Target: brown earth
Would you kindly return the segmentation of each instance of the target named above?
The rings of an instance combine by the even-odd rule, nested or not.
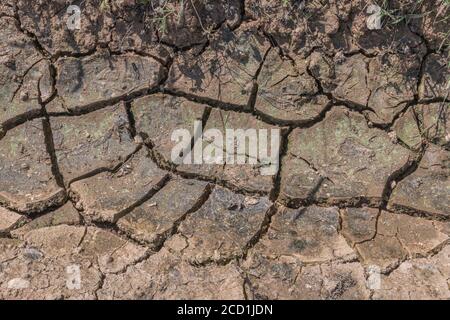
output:
[[[450,299],[450,211],[449,54],[450,6],[441,1],[393,1],[386,10],[405,19],[394,23],[385,15],[381,30],[367,29],[367,1],[353,0],[309,1],[247,0],[205,1],[163,2],[168,16],[162,20],[160,8],[130,0],[87,0],[81,3],[81,30],[67,29],[69,0],[2,0],[0,12],[0,299]],[[171,162],[171,132],[182,127],[194,132],[194,121],[201,121],[204,128],[281,129],[280,167],[276,176],[263,176],[259,165],[190,165]]]

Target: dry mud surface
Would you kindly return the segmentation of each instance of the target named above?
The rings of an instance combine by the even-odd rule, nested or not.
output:
[[[30,0],[2,0],[0,6],[0,299],[450,299],[450,164],[448,43],[449,20],[435,18],[448,16],[448,8],[440,1],[423,1],[414,20],[393,24],[385,23],[380,30],[367,30],[367,1],[292,1],[288,4],[267,0],[185,1],[182,9],[177,1],[168,6],[179,14],[167,16],[163,29],[155,24],[147,7],[131,1],[112,1],[102,11],[100,1]],[[262,176],[257,166],[219,165],[177,165],[171,162],[171,133],[178,128],[193,128],[194,121],[202,121],[204,128],[282,129],[281,167],[275,176]],[[68,30],[66,9],[72,2],[81,6],[81,30]],[[416,1],[393,1],[393,7],[406,8]]]

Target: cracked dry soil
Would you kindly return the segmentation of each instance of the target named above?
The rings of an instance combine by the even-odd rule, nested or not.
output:
[[[450,299],[450,166],[448,45],[444,41],[450,29],[449,20],[435,18],[449,14],[448,7],[440,7],[441,0],[425,1],[418,9],[422,14],[407,23],[385,24],[381,30],[367,30],[366,0],[293,1],[287,6],[273,0],[185,1],[182,9],[177,1],[169,5],[181,15],[168,16],[164,32],[152,24],[150,8],[131,1],[112,1],[106,10],[100,10],[100,0],[88,0],[81,2],[81,30],[68,31],[66,8],[73,0],[2,0],[0,6],[0,299]],[[170,161],[172,131],[178,128],[191,128],[198,119],[205,127],[283,129],[279,171],[274,177],[262,176],[258,167],[230,165],[176,165]],[[368,285],[374,265],[380,273],[380,287]],[[416,1],[391,1],[393,7],[404,8]],[[77,286],[74,270],[80,272]]]

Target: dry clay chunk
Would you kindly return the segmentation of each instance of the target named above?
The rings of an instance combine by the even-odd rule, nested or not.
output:
[[[448,64],[448,53],[441,55],[435,54],[431,54],[426,58],[424,68],[424,73],[420,85],[419,89],[420,97],[424,99],[441,98],[449,98],[450,92],[450,72]]]
[[[415,106],[414,109],[418,115],[423,124],[423,133],[427,140],[435,144],[445,147],[449,150],[450,144],[450,126],[449,122],[450,114],[450,101],[445,102],[429,104],[430,105],[424,104]]]
[[[440,102],[442,103],[419,104],[407,110],[395,123],[394,127],[397,137],[403,142],[407,144],[410,148],[418,150],[422,143],[422,138],[426,139],[427,141],[444,147],[449,146],[450,142],[449,121],[448,121],[450,114],[450,102]]]
[[[260,230],[266,218],[266,215],[270,207],[270,201],[266,198],[253,198],[242,195],[236,194],[226,189],[220,187],[216,187],[207,201],[198,211],[190,215],[181,224],[178,231],[183,237],[179,237],[180,242],[184,242],[184,245],[177,244],[185,257],[191,262],[197,264],[202,264],[210,262],[218,262],[242,256],[246,247],[252,239]]]
[[[8,232],[13,228],[25,220],[25,217],[21,215],[7,209],[0,207],[0,235],[4,234]]]
[[[219,299],[244,299],[243,286],[244,281],[237,266],[233,263],[227,264],[226,266],[210,265],[199,268],[184,261],[179,257],[169,252],[167,249],[163,248],[162,250],[151,256],[146,260],[134,266],[129,267],[125,273],[117,275],[107,275],[103,287],[99,291],[97,296],[101,299]]]
[[[387,53],[382,54],[370,60],[367,83],[370,89],[370,96],[367,106],[375,112],[367,112],[369,120],[375,123],[392,123],[396,115],[405,107],[405,103],[413,101],[417,92],[417,85],[420,78],[420,74],[423,52],[414,54],[400,53],[395,54]]]
[[[409,6],[415,9],[418,19],[413,19],[412,26],[409,27],[418,34],[422,35],[423,38],[427,40],[427,43],[430,50],[436,50],[440,51],[444,46],[445,48],[449,38],[448,27],[449,27],[447,19],[450,13],[450,8],[447,1],[432,2],[428,1],[418,2],[408,1]]]
[[[95,292],[101,282],[101,272],[88,260],[82,258],[75,262],[72,256],[64,256],[60,257],[48,256],[43,256],[42,252],[32,247],[28,247],[21,250],[14,260],[10,260],[3,264],[4,268],[0,273],[0,299],[13,300],[50,300],[73,299],[90,300],[95,299]]]
[[[5,238],[0,238],[0,262],[3,263],[9,260],[15,259],[14,258],[18,255],[19,255],[23,242],[19,240],[15,239]],[[2,271],[0,268],[0,276]]]
[[[95,1],[88,1],[78,4],[80,7],[80,29],[74,28],[79,26],[74,24],[76,16],[75,12],[68,13],[68,7],[73,3],[66,0],[31,1],[23,0],[14,2],[21,25],[24,30],[36,36],[37,40],[44,50],[55,56],[65,53],[68,54],[86,54],[94,49],[97,43],[101,25],[103,22],[102,16],[104,11],[99,10],[99,4]]]
[[[267,233],[256,246],[255,250],[265,256],[270,257],[289,256],[305,263],[320,263],[335,260],[348,260],[355,257],[355,253],[348,245],[343,237],[338,234],[339,222],[339,213],[337,208],[323,208],[315,206],[311,206],[294,210],[285,208],[280,209],[279,212],[272,217],[272,222]]]
[[[369,128],[364,117],[358,113],[339,107],[329,112],[324,120],[310,128],[304,129],[295,129],[290,136],[288,146],[287,156],[283,159],[281,185],[281,198],[284,203],[298,203],[313,199],[321,201],[354,203],[363,200],[377,206],[381,200],[384,188],[390,176],[407,165],[410,159],[409,151],[398,144],[394,144],[386,132],[373,128]]]
[[[358,8],[360,1],[335,1],[337,0],[323,2],[309,1],[303,1],[247,0],[245,3],[245,15],[253,20],[258,21],[266,34],[269,35],[284,52],[292,57],[299,56],[309,56],[312,50],[320,48],[332,53],[336,51],[351,51],[352,39],[348,34],[348,39],[342,37],[349,32],[344,26],[344,21],[348,21],[350,12]]]
[[[329,102],[328,98],[323,95],[318,95],[318,88],[315,79],[307,73],[305,61],[298,60],[294,62],[286,58],[282,58],[277,50],[271,50],[266,59],[258,78],[258,93],[255,108],[259,111],[278,121],[302,123],[313,120],[320,116],[328,106]]]
[[[419,150],[422,144],[422,136],[417,113],[416,112],[416,107],[412,108],[409,108],[395,123],[393,127],[396,137],[399,140],[405,144],[410,148],[414,150]]]
[[[187,130],[190,134],[189,138],[193,138],[195,129],[200,134],[201,126],[194,127],[197,120],[200,124],[204,117],[206,109],[204,105],[192,102],[182,98],[161,94],[156,94],[135,100],[132,104],[132,111],[134,115],[136,130],[144,139],[145,143],[151,146],[165,162],[172,162],[172,151],[178,141],[173,138],[180,138],[175,134],[177,130]],[[189,139],[188,149],[183,151],[185,154],[189,153],[191,139]]]
[[[366,106],[370,95],[370,91],[367,80],[368,75],[369,59],[361,55],[354,55],[343,60],[339,61],[334,61],[319,52],[315,52],[310,55],[308,67],[312,75],[321,82],[325,92],[332,93],[334,98],[347,101],[362,106]]]
[[[39,119],[28,122],[9,131],[4,138],[0,140],[0,204],[23,213],[35,213],[43,211],[48,207],[61,205],[65,198],[65,191],[58,186],[52,173],[51,160],[46,148],[43,126],[43,120]]]
[[[146,149],[143,148],[135,154],[115,172],[104,172],[86,179],[74,182],[71,186],[71,190],[75,195],[78,200],[77,207],[83,210],[88,218],[97,221],[115,222],[135,205],[149,197],[159,189],[168,177],[167,173],[156,166],[152,161]]]
[[[174,231],[176,227],[188,213],[196,211],[208,195],[208,191],[210,187],[208,183],[195,180],[176,179],[170,181],[158,192],[149,200],[118,221],[119,228],[138,241],[144,241],[156,248],[162,244]]]
[[[450,156],[449,152],[434,145],[430,145],[425,153],[417,170],[406,178],[400,181],[392,193],[389,204],[389,208],[409,212],[418,212],[443,218],[450,216],[450,182],[449,178],[450,174],[449,164]]]
[[[216,179],[234,187],[251,192],[269,193],[273,187],[274,179],[279,167],[279,150],[276,146],[277,141],[279,147],[283,128],[269,125],[249,114],[229,111],[213,109],[203,131],[203,139],[197,139],[192,152],[184,158],[191,164],[182,164],[177,167],[178,171],[186,173],[199,175],[203,177]],[[197,159],[203,160],[201,164],[196,163]],[[245,161],[238,161],[242,157]],[[255,147],[251,152],[250,147]]]
[[[31,221],[25,225],[15,230],[11,231],[11,235],[14,237],[23,237],[27,233],[32,230],[65,224],[66,225],[76,225],[80,223],[80,217],[78,213],[73,206],[71,202],[69,202],[52,212],[46,214],[35,219]]]
[[[9,252],[10,259],[3,264],[4,269],[0,271],[0,297],[6,299],[16,298],[21,299],[62,299],[66,298],[83,299],[95,299],[95,293],[101,282],[102,274],[121,272],[128,266],[143,258],[146,252],[145,248],[130,243],[109,232],[96,228],[61,225],[29,231],[24,237],[25,243],[20,242],[14,245],[20,248],[18,252]]]
[[[281,256],[275,259],[271,258],[267,258],[257,254],[252,254],[246,261],[244,267],[247,273],[249,282],[247,291],[252,299],[299,300],[360,300],[369,298],[369,291],[366,287],[366,281],[363,268],[359,263],[341,263],[302,265],[295,258],[288,256]]]
[[[167,65],[171,59],[173,49],[166,46],[158,41],[157,34],[148,28],[149,26],[147,22],[139,18],[142,14],[137,10],[123,10],[111,19],[111,23],[114,23],[114,28],[110,30],[108,44],[109,50],[116,53],[119,52],[137,52],[142,55],[151,56],[156,58],[165,65]]]
[[[309,68],[316,79],[320,80],[325,92],[331,93],[334,98],[354,104],[362,109],[368,107],[372,110],[366,112],[368,117],[373,123],[382,124],[391,124],[398,113],[404,109],[407,102],[413,101],[417,90],[417,83],[419,78],[421,63],[420,55],[384,54],[371,59],[359,54],[339,60],[333,60],[315,51],[310,57]]]
[[[79,17],[80,24],[77,25],[78,11],[71,8],[71,0],[51,0],[40,2],[31,2],[27,0],[21,1],[15,1],[14,5],[18,8],[17,13],[23,29],[36,36],[40,46],[54,58],[65,56],[85,56],[93,54],[97,48],[108,48],[116,54],[122,52],[138,52],[145,56],[156,56],[162,59],[168,59],[168,52],[162,48],[161,44],[156,42],[157,38],[155,30],[149,26],[149,21],[143,21],[141,7],[135,6],[130,7],[122,1],[109,3],[105,6],[106,2],[100,3],[95,0],[86,1],[76,4],[80,8]]]
[[[217,30],[220,25],[225,24],[232,28],[239,26],[243,18],[243,3],[238,0],[225,0],[223,1],[200,1],[196,2],[186,1],[179,2],[175,1],[171,2],[160,2],[160,8],[156,3],[151,5],[156,6],[156,10],[163,10],[163,12],[178,12],[181,14],[168,14],[165,19],[165,32],[159,32],[162,42],[178,48],[186,48],[205,43],[208,37],[205,33],[205,30]]]
[[[377,223],[379,215],[379,209],[363,207],[361,208],[347,208],[343,210],[342,215],[342,228],[341,233],[353,247],[356,244],[361,243],[369,240],[375,237],[376,233]]]
[[[379,214],[376,209],[362,208],[350,208],[345,210],[343,215],[342,234],[356,247],[366,266],[376,266],[382,270],[386,270],[397,265],[399,261],[407,257],[425,256],[446,242],[449,238],[448,225],[439,222],[435,222],[421,218],[408,216],[401,214],[396,214],[383,211]]]
[[[7,16],[12,16],[14,15],[14,11],[13,0],[4,0],[0,5],[0,12],[1,12],[3,16],[3,14]]]
[[[115,106],[92,112],[88,114],[79,116],[52,117],[50,121],[52,129],[54,144],[60,172],[61,172],[66,184],[70,183],[75,179],[80,178],[87,174],[103,169],[113,169],[137,149],[130,132],[130,126],[124,106],[120,104]]]
[[[38,99],[40,93],[42,100],[46,100],[50,96],[51,92],[49,65],[44,61],[42,56],[35,48],[32,39],[28,38],[20,32],[14,19],[3,16],[0,20],[0,52],[2,52],[0,59],[0,137],[2,133],[2,128],[6,129],[21,117],[36,115],[40,113],[41,109]]]
[[[28,245],[40,250],[45,257],[57,257],[67,255],[74,255],[74,258],[85,258],[98,265],[102,272],[107,273],[117,272],[124,269],[128,265],[144,256],[146,249],[131,243],[107,231],[93,227],[88,227],[60,225],[61,226],[48,227],[31,231],[26,234],[24,238]]]
[[[227,28],[223,28],[216,34],[216,38],[212,40],[210,46],[200,56],[196,56],[194,52],[183,53],[177,56],[171,69],[167,83],[168,89],[184,92],[198,96],[244,107],[248,106],[250,96],[255,89],[254,79],[266,53],[270,48],[270,44],[266,38],[258,32],[256,28],[251,26],[242,26],[236,31],[231,31]]]
[[[381,275],[381,285],[379,290],[375,290],[373,298],[379,300],[390,300],[395,299],[399,300],[436,299],[441,299],[446,300],[450,299],[449,279],[450,275],[450,246],[446,246],[442,251],[430,258],[413,259],[402,263],[398,268],[388,275]]]
[[[149,57],[144,57],[132,54],[116,55],[111,56],[104,53],[100,53],[88,57],[76,58],[69,57],[59,59],[56,63],[57,72],[56,83],[56,88],[58,92],[58,97],[51,102],[47,107],[47,111],[51,114],[61,112],[75,112],[99,102],[104,102],[113,99],[117,100],[125,96],[130,93],[145,89],[155,88],[163,77],[164,69],[157,61]]]

